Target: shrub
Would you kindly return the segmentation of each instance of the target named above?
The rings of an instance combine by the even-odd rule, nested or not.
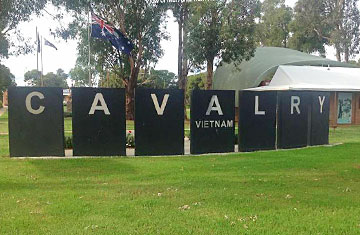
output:
[[[1,100],[0,101],[0,108],[4,107],[3,106],[3,104]]]
[[[126,147],[131,147],[131,148],[135,147],[135,139],[133,134],[132,131],[128,131],[126,137]],[[72,136],[66,136],[64,137],[65,149],[72,149],[73,147],[73,145]]]
[[[64,118],[71,117],[72,117],[72,112],[64,112]]]
[[[185,130],[184,132],[184,136],[188,138],[190,141],[190,130]]]
[[[72,140],[72,136],[65,136],[65,142],[64,140],[65,145],[65,149],[72,149],[73,147]]]
[[[135,147],[135,139],[133,134],[132,131],[128,131],[126,135],[126,147]]]

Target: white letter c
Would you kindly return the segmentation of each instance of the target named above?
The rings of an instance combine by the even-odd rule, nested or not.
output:
[[[29,112],[35,115],[41,114],[44,111],[45,107],[40,105],[38,109],[33,109],[31,105],[31,103],[32,97],[36,96],[40,99],[44,99],[44,95],[42,93],[38,92],[32,92],[28,94],[25,101],[26,107]]]

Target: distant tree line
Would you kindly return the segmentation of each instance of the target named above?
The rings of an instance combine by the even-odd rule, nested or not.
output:
[[[30,71],[29,71],[24,74],[24,80],[28,85],[33,86],[57,87],[68,88],[67,80],[68,76],[62,69],[57,69],[56,73],[50,72],[45,75],[41,78],[41,72],[35,69]]]
[[[325,46],[333,46],[336,51],[336,57],[338,61],[342,61],[349,62],[354,56],[359,54],[360,32],[360,17],[358,0],[298,0],[293,9],[285,5],[285,0],[264,0],[262,5],[260,21],[257,27],[257,36],[259,45],[268,46],[273,46],[290,48],[308,53],[318,52],[320,55],[325,56]]]

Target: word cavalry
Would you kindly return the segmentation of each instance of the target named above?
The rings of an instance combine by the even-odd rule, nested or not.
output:
[[[311,145],[321,145],[328,144],[329,124],[329,93],[316,91],[239,91],[237,100],[235,91],[193,90],[191,97],[190,114],[190,154],[196,154],[234,152],[236,119],[238,122],[238,137],[239,151],[248,151],[267,150],[281,148],[296,148]],[[64,156],[64,135],[63,100],[62,88],[16,87],[10,87],[9,92],[9,144],[11,157]],[[125,89],[114,88],[72,88],[72,122],[73,156],[121,156],[126,155]],[[184,155],[184,91],[177,89],[140,89],[135,90],[135,156],[158,155]]]

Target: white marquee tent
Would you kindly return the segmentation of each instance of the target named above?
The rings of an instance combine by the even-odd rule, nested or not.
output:
[[[260,91],[271,90],[307,90],[330,91],[360,91],[360,68],[325,67],[303,66],[287,66],[283,65],[278,68],[269,85],[247,90],[256,90]]]

